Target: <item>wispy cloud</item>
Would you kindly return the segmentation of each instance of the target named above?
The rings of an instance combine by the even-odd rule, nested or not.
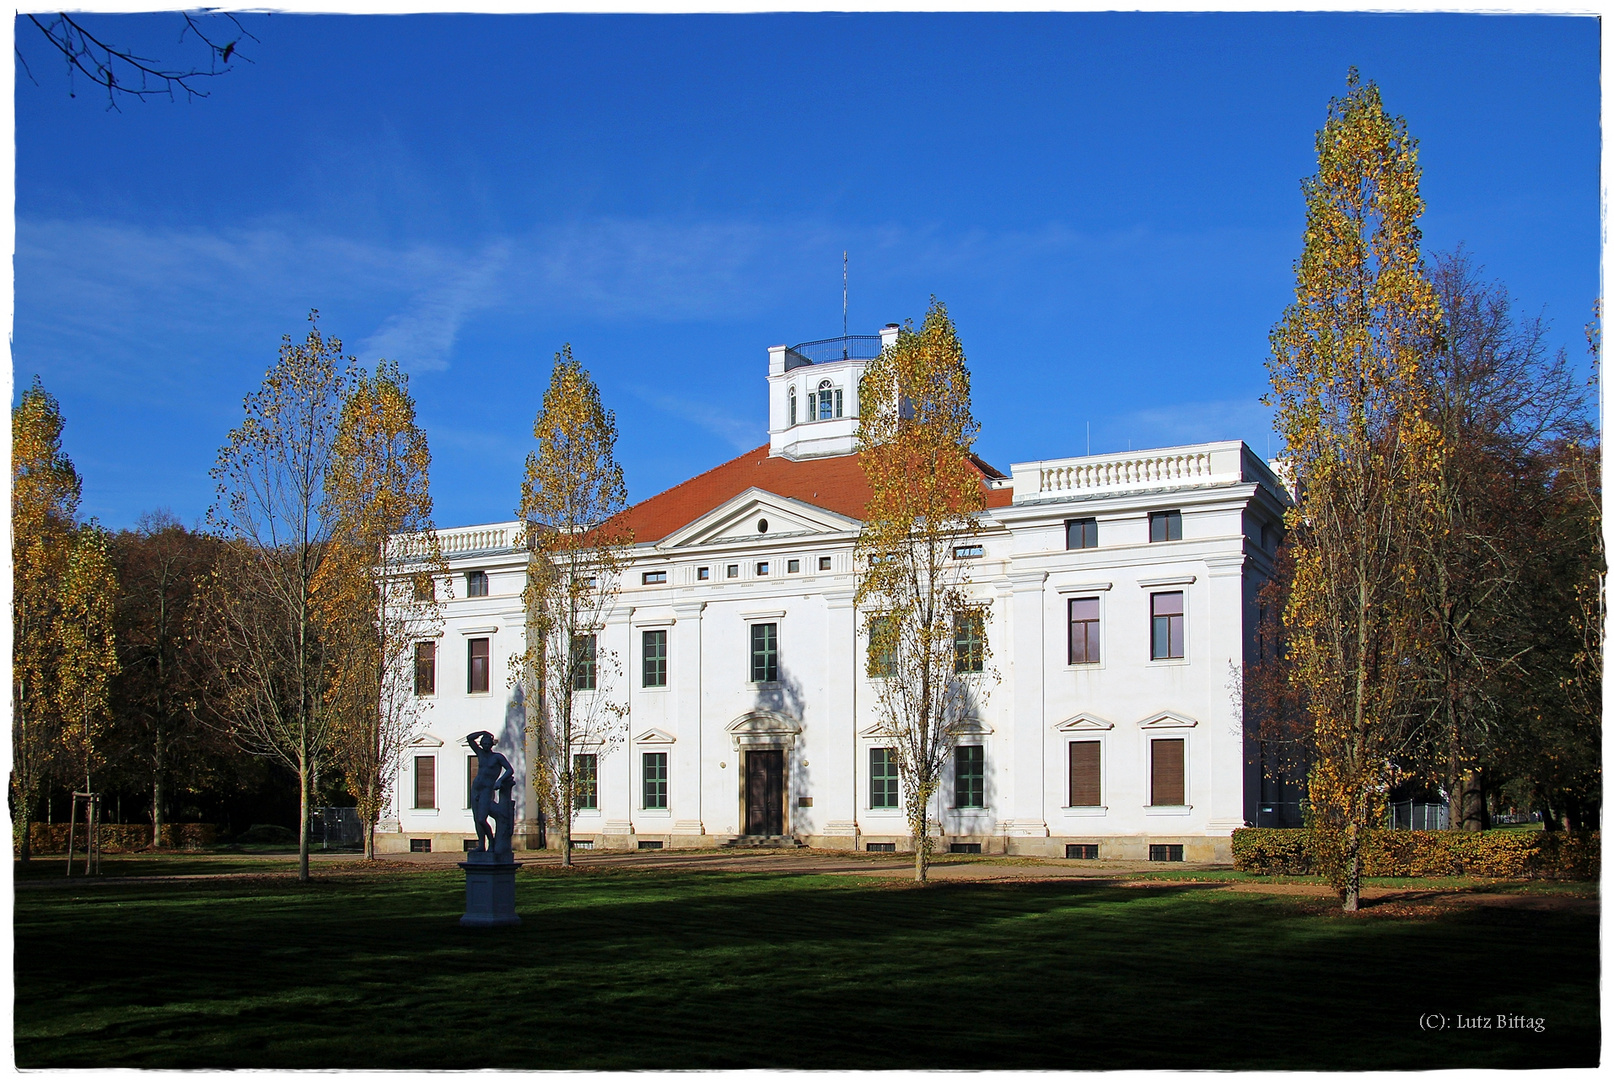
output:
[[[738,451],[752,450],[768,437],[766,430],[752,421],[742,420],[702,402],[693,401],[640,386],[627,386],[628,391],[642,401],[667,414],[702,428],[728,443]]]
[[[459,329],[472,312],[499,306],[502,299],[500,276],[509,259],[509,244],[495,243],[463,265],[451,268],[443,279],[432,282],[408,300],[404,309],[391,315],[358,348],[358,358],[365,363],[384,358],[395,360],[407,369],[417,371],[446,370]]]

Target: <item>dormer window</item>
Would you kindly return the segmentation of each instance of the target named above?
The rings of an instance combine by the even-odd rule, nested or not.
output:
[[[795,387],[791,387],[788,392],[788,422],[789,426],[794,426],[797,422],[797,397]]]

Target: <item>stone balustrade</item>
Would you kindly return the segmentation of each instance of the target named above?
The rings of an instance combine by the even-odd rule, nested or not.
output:
[[[1015,464],[1012,469],[1015,502],[1134,490],[1205,487],[1246,480],[1245,457],[1247,453],[1242,443],[1234,441],[1126,453],[1067,458]]]

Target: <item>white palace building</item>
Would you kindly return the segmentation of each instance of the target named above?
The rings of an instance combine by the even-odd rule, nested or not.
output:
[[[1016,463],[1006,476],[980,462],[988,506],[979,537],[952,554],[972,561],[972,588],[983,607],[997,681],[958,745],[933,810],[939,850],[1081,858],[1229,860],[1231,831],[1261,816],[1261,763],[1241,720],[1240,673],[1256,650],[1257,591],[1270,572],[1287,495],[1272,470],[1241,441]],[[611,693],[629,707],[625,736],[606,754],[582,753],[574,843],[595,848],[705,847],[769,836],[826,848],[911,851],[892,760],[881,740],[855,594],[853,548],[869,493],[855,451],[859,377],[897,328],[768,351],[769,442],[627,510],[636,545],[597,647],[619,658]],[[520,775],[525,773],[523,709],[507,675],[522,647],[524,554],[517,522],[440,531],[454,583],[440,636],[417,646],[417,691],[431,699],[377,838],[381,850],[460,851],[472,838],[466,734],[490,729]],[[518,788],[518,846],[539,836],[532,792]]]

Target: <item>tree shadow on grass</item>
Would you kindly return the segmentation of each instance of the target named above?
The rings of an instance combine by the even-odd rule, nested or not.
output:
[[[609,872],[518,878],[520,926],[484,931],[457,926],[464,886],[456,872],[326,882],[312,890],[285,883],[144,886],[17,898],[16,1051],[20,1067],[81,1066],[419,1068],[1396,1068],[1594,1064],[1597,1051],[1596,916],[1468,910],[1419,921],[1325,919],[1294,899],[1167,883],[1140,889],[1105,881],[940,882],[929,887],[803,874]],[[1417,1016],[1440,1003],[1401,994],[1405,972],[1447,970],[1455,962],[1509,973],[1505,991],[1474,989],[1461,1010],[1550,1015],[1547,1032],[1500,1033],[1491,1041],[1444,1039],[1418,1029]]]

